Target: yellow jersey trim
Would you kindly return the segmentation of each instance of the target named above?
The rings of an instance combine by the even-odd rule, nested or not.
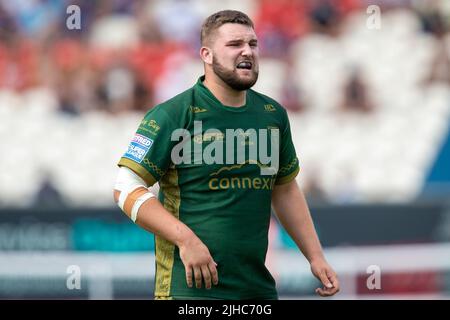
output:
[[[155,291],[155,296],[159,299],[166,299],[170,298],[170,291],[172,280],[172,274],[174,259],[175,245],[172,243],[158,236],[155,236],[156,268]],[[163,206],[179,220],[180,198],[180,189],[178,183],[178,174],[176,168],[169,168],[166,174],[162,178],[160,182],[160,186],[164,196],[164,201]]]
[[[285,184],[291,181],[296,177],[299,172],[300,168],[298,166],[295,171],[294,171],[290,174],[286,176],[278,178],[275,183],[277,185]]]
[[[119,162],[117,166],[123,166],[129,168],[145,181],[149,186],[153,186],[157,181],[151,173],[145,168],[139,164],[129,159],[122,157]]]

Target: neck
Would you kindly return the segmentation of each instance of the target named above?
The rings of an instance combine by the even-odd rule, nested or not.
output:
[[[235,107],[240,107],[246,104],[246,90],[242,91],[238,91],[231,88],[225,83],[220,79],[216,77],[209,77],[205,76],[205,79],[203,83],[205,87],[207,87],[211,92],[223,105]]]

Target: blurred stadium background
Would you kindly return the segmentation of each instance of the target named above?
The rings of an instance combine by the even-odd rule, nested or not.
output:
[[[191,86],[203,72],[198,54],[200,25],[205,17],[218,10],[233,9],[244,11],[254,20],[260,43],[260,78],[255,89],[278,99],[289,111],[293,136],[302,167],[298,180],[307,195],[318,232],[328,258],[340,276],[342,285],[340,299],[450,298],[450,1],[374,0],[279,0],[182,0],[112,1],[0,0],[0,298],[152,298],[154,272],[153,237],[132,224],[113,204],[111,190],[117,171],[116,165],[146,110]],[[280,297],[313,299],[317,283],[310,273],[308,264],[273,218],[267,264],[277,279]],[[81,17],[81,29],[69,29],[66,22],[74,11],[66,10],[71,5],[79,5]],[[70,290],[66,285],[74,269],[80,267],[82,288]],[[370,4],[381,8],[381,28],[369,28],[374,12],[366,12]],[[381,271],[381,289],[368,287],[374,269]]]

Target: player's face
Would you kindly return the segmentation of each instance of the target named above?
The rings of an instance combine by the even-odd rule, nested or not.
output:
[[[241,24],[232,23],[228,23],[221,26],[217,31],[217,36],[214,42],[213,49],[213,57],[212,66],[214,73],[232,89],[240,91],[249,89],[256,83],[258,76],[259,69],[258,60],[258,47],[256,34],[252,28]]]

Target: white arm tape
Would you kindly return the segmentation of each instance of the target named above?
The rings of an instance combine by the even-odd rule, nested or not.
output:
[[[136,201],[132,208],[131,216],[131,220],[134,222],[136,222],[138,211],[141,205],[146,201],[151,198],[155,197],[154,193],[148,192],[139,197]]]
[[[126,199],[131,192],[140,187],[143,187],[147,189],[147,186],[143,179],[137,175],[130,169],[126,167],[120,167],[115,185],[114,184],[114,189],[120,191],[120,194],[118,204],[120,208],[124,211],[124,204]],[[138,209],[142,204],[144,202],[150,198],[155,197],[155,195],[149,191],[149,192],[145,194],[138,198],[133,206],[131,217],[134,223],[136,221]]]
[[[122,210],[123,212],[124,208],[124,205],[126,198],[127,197],[129,193],[125,191],[121,191],[120,194],[119,198],[118,205]]]
[[[124,210],[124,204],[127,197],[129,193],[138,188],[143,187],[147,188],[146,183],[130,169],[126,167],[120,167],[118,173],[117,179],[114,188],[115,189],[121,192],[120,193],[118,204],[121,209]]]
[[[141,178],[130,169],[126,167],[120,167],[118,173],[117,179],[114,188],[119,191],[126,191],[130,189],[131,188],[135,189],[138,187],[142,187],[140,186],[147,188],[147,186],[143,179]]]

